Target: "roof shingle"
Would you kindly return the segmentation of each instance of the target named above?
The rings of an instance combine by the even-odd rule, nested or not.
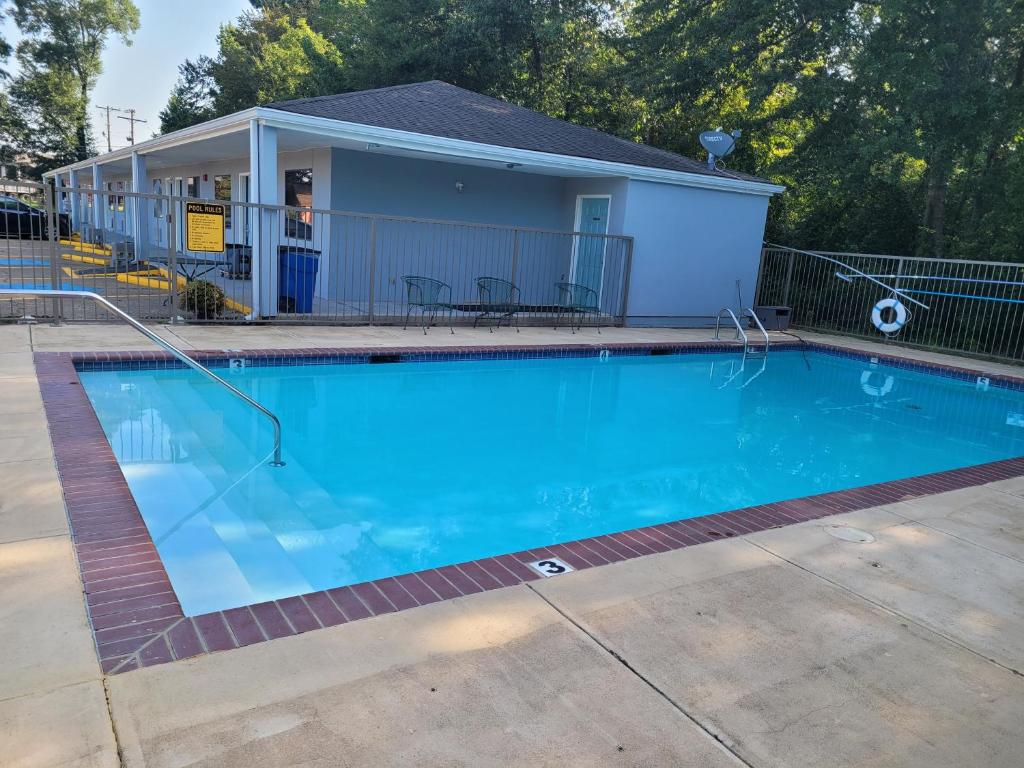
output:
[[[706,164],[679,155],[554,118],[507,102],[435,80],[385,88],[269,103],[267,108],[358,124],[479,143],[675,171],[757,181],[766,180],[734,171],[725,172],[709,169]]]

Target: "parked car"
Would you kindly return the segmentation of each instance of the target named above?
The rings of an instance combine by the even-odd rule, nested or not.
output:
[[[22,201],[12,196],[0,195],[0,237],[28,239],[42,239],[47,236],[48,230],[45,211]],[[60,237],[69,237],[71,233],[71,227],[70,216],[64,212],[58,215]]]

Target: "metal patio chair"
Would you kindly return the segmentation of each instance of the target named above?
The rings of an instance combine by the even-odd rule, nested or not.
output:
[[[474,320],[474,328],[480,320],[494,320],[499,328],[504,319],[519,332],[517,313],[520,309],[519,290],[512,282],[500,278],[483,276],[476,279],[479,296],[479,311]],[[489,325],[489,332],[493,332],[493,328]]]
[[[581,284],[568,282],[558,282],[555,284],[559,294],[554,328],[557,329],[563,316],[568,317],[570,321],[570,327],[574,333],[583,328],[583,318],[587,315],[594,315],[596,319],[596,326],[599,334],[601,313],[597,290]]]
[[[446,283],[429,277],[410,275],[403,275],[402,279],[406,285],[408,306],[405,322],[403,329],[407,328],[411,313],[414,308],[419,308],[423,322],[422,328],[425,335],[428,327],[434,323],[438,313],[447,310],[448,314],[450,332],[454,334],[452,323],[452,313],[454,309],[452,302],[451,287]]]

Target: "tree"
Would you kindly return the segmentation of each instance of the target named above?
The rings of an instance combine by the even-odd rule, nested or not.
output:
[[[18,55],[23,67],[21,76],[23,96],[44,100],[36,104],[38,113],[52,112],[53,104],[42,103],[49,99],[69,111],[74,124],[75,157],[80,160],[89,157],[89,133],[87,112],[90,94],[101,71],[101,54],[109,35],[116,35],[127,45],[131,45],[131,35],[139,28],[139,11],[131,0],[14,0],[14,19],[25,37],[18,45]],[[76,87],[76,99],[68,101],[67,79],[72,79]],[[27,82],[25,78],[35,78],[34,82]],[[28,72],[24,68],[26,63],[30,64]]]
[[[304,18],[293,23],[287,16],[249,13],[243,15],[238,24],[223,27],[218,37],[219,53],[210,63],[209,71],[214,84],[214,103],[217,114],[225,114],[256,105],[274,101],[337,92],[344,89],[344,63],[342,55],[330,42],[311,28]]]
[[[215,87],[210,71],[212,62],[208,56],[202,56],[195,61],[187,60],[179,66],[179,79],[173,88],[166,107],[159,113],[161,133],[166,133],[206,121],[216,116],[213,99]]]
[[[183,76],[167,106],[167,129],[270,101],[440,79],[578,123],[691,156],[701,156],[698,132],[721,125],[744,133],[727,166],[786,184],[788,190],[769,207],[769,237],[798,246],[845,250],[1024,259],[1024,0],[611,0],[250,0],[253,9],[222,29],[216,53],[193,81]]]
[[[4,66],[12,51],[11,44],[0,34],[0,81],[7,79],[9,75]],[[2,22],[5,16],[4,8],[0,4],[0,22]]]

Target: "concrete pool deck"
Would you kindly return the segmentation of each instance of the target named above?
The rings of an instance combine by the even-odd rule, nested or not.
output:
[[[502,765],[512,763],[575,765],[1019,765],[1024,739],[1024,488],[1019,478],[654,555],[105,678],[97,662],[32,360],[33,351],[151,349],[144,338],[122,326],[0,326],[0,659],[0,730],[5,736],[4,765],[162,766],[353,765]],[[421,333],[417,328],[161,327],[181,346],[205,349],[648,342],[708,340],[708,331],[605,329],[601,335],[539,329]],[[803,333],[810,339],[998,373],[1021,373],[1017,368]],[[839,524],[870,532],[875,540],[863,544],[835,537]]]

